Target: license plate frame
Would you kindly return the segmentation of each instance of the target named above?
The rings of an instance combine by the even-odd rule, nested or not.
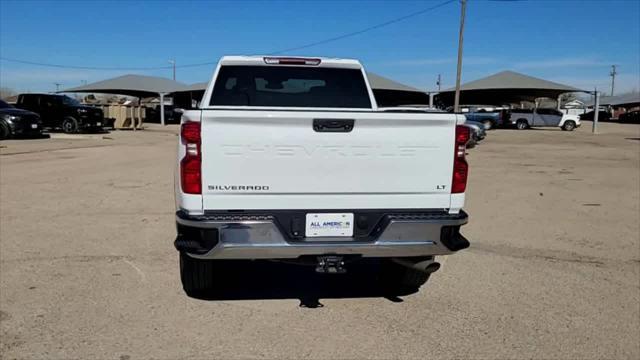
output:
[[[306,213],[305,230],[305,236],[309,238],[336,237],[353,237],[354,223],[354,213]]]

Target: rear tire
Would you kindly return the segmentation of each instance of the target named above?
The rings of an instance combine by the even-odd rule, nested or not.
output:
[[[524,130],[529,128],[529,125],[527,121],[525,120],[517,120],[516,125],[516,129],[520,130]]]
[[[79,129],[79,126],[77,120],[72,117],[67,117],[63,120],[62,124],[62,128],[63,132],[69,134],[73,133],[77,133]]]
[[[562,130],[567,131],[573,131],[576,127],[576,125],[574,121],[567,121],[563,124],[562,129]]]
[[[3,123],[5,122],[0,122],[0,140],[9,139],[11,136],[11,131],[8,125],[9,124]]]
[[[204,260],[192,258],[184,252],[180,252],[180,275],[184,291],[190,296],[197,296],[212,290],[215,283],[215,261],[211,260]]]
[[[382,265],[382,283],[385,291],[395,294],[406,294],[418,291],[418,289],[428,281],[430,274],[398,264],[390,260],[385,260]]]

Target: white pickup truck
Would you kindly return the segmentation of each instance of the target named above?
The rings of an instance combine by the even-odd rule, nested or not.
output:
[[[378,108],[363,68],[357,60],[299,57],[227,56],[221,59],[205,92],[199,109],[185,111],[182,115],[175,184],[177,235],[175,246],[180,253],[181,280],[188,295],[214,290],[218,279],[224,277],[223,260],[244,259],[284,260],[314,266],[317,272],[342,273],[350,262],[365,258],[379,258],[381,272],[375,274],[389,290],[418,289],[440,265],[435,260],[435,255],[447,255],[470,246],[459,230],[469,217],[463,210],[468,169],[464,154],[469,132],[463,115]]]
[[[558,110],[545,108],[538,108],[534,109],[515,109],[511,110],[508,121],[519,130],[523,130],[532,127],[558,127],[565,131],[572,131],[581,126],[580,120],[577,115],[565,114]]]

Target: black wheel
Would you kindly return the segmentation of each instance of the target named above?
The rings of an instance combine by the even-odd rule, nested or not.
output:
[[[390,260],[385,260],[382,264],[382,270],[381,279],[384,290],[393,294],[405,294],[415,292],[428,281],[430,274],[398,264]]]
[[[516,128],[519,130],[524,130],[529,128],[529,126],[528,121],[520,119],[522,120],[517,120],[516,124]]]
[[[563,124],[562,129],[562,130],[567,131],[573,131],[576,127],[576,125],[574,121],[567,121]]]
[[[79,128],[78,121],[71,117],[68,117],[63,120],[62,124],[62,128],[63,132],[68,133],[74,133],[78,132]]]
[[[490,130],[493,126],[493,125],[492,121],[488,120],[484,120],[486,121],[483,121],[483,124],[485,128],[485,130]]]
[[[215,269],[215,261],[211,260],[206,260],[196,259],[191,257],[185,253],[181,252],[180,255],[180,272],[182,285],[185,292],[190,296],[198,296],[211,290],[215,284],[214,285]]]
[[[9,124],[3,123],[5,122],[0,122],[0,140],[9,139],[11,136],[11,131],[8,125]]]

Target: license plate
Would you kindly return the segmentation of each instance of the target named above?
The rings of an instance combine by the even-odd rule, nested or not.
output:
[[[96,125],[97,126],[101,126],[101,122],[97,122]]]
[[[31,124],[31,128],[33,129],[37,129],[38,128],[38,124]]]
[[[349,237],[353,236],[353,225],[354,213],[308,213],[306,216],[306,237]]]

